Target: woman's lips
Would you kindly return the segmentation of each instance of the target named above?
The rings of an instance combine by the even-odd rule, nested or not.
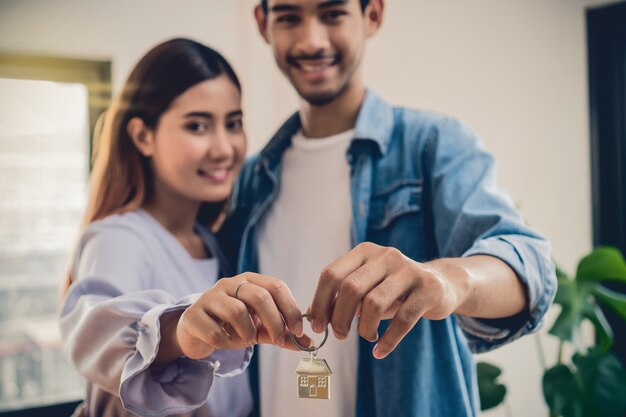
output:
[[[228,179],[229,175],[231,171],[231,168],[211,168],[209,169],[199,169],[198,172],[199,175],[208,179],[214,182],[222,182]]]

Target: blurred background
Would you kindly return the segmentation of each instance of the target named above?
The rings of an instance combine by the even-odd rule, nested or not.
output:
[[[57,303],[57,286],[64,274],[86,198],[91,134],[96,119],[120,87],[136,60],[156,43],[177,36],[190,37],[219,49],[233,64],[243,84],[244,112],[251,153],[260,148],[284,119],[296,109],[297,99],[275,66],[270,52],[257,33],[252,13],[255,0],[106,0],[0,0],[0,417],[25,409],[72,402],[82,395],[82,381],[62,359],[54,316]],[[588,43],[590,15],[624,16],[624,1],[562,0],[387,0],[383,29],[369,44],[365,60],[365,82],[392,103],[442,112],[459,118],[474,129],[497,159],[500,184],[509,192],[528,223],[551,240],[554,260],[565,270],[574,273],[578,259],[602,242],[626,248],[626,145],[625,130],[626,72],[622,53],[621,80],[609,88],[610,96],[619,95],[622,108],[609,123],[617,126],[608,159],[603,159],[598,143],[602,104],[590,94],[592,45],[597,51],[609,46]],[[537,345],[541,346],[551,364],[556,357],[556,342],[544,333],[559,311],[554,307],[540,338],[530,337],[476,358],[499,365],[508,391],[505,405],[484,413],[488,416],[548,416],[541,391],[542,367]],[[612,171],[606,181],[601,178],[603,168],[616,164],[621,171]],[[603,201],[616,201],[614,209],[606,209]],[[611,82],[610,77],[600,77],[602,82]],[[614,190],[602,186],[614,183]],[[609,158],[620,155],[618,163]]]

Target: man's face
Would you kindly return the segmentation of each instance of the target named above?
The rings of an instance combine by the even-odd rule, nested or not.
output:
[[[332,101],[347,89],[358,74],[365,42],[368,35],[366,18],[358,0],[268,0],[268,11],[265,15],[258,6],[256,13],[260,30],[267,42],[271,45],[277,64],[303,99],[314,105],[323,105]]]

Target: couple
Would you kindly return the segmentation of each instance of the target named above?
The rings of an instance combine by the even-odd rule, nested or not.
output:
[[[244,162],[246,139],[242,123],[241,87],[233,69],[218,52],[190,40],[177,39],[158,45],[139,61],[107,116],[94,168],[85,228],[70,271],[61,313],[61,326],[66,354],[88,381],[86,399],[75,415],[92,416],[292,416],[477,416],[479,408],[472,352],[485,352],[537,329],[554,296],[557,283],[546,240],[527,228],[494,181],[494,162],[471,131],[457,121],[433,113],[393,107],[363,85],[361,66],[365,43],[383,24],[384,0],[264,0],[254,10],[260,33],[271,47],[277,64],[300,96],[300,106],[259,154]],[[304,345],[316,344],[322,335],[304,335],[302,313],[308,311],[314,333],[333,333],[319,353],[332,368],[330,400],[297,400],[295,369],[302,354],[291,341],[292,334]]]

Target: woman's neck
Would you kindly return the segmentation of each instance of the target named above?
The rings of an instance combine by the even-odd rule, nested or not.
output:
[[[175,236],[188,236],[194,233],[194,229],[198,213],[201,203],[188,200],[166,198],[156,193],[149,200],[144,203],[143,208],[147,211],[166,229]]]

